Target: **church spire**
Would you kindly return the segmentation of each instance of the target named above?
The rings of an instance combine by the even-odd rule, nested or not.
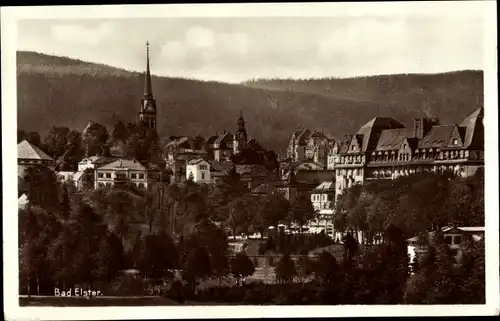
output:
[[[146,41],[146,47],[147,59],[146,64],[145,81],[144,96],[146,99],[150,99],[152,98],[152,94],[151,77],[150,70],[149,51],[149,43],[150,42]]]
[[[151,82],[151,78],[149,56],[149,42],[146,42],[146,50],[147,56],[145,77],[144,88],[144,95],[141,101],[141,107],[139,111],[139,120],[145,124],[148,127],[152,129],[156,129],[156,102],[153,96]]]

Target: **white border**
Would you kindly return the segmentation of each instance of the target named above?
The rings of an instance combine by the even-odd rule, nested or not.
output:
[[[1,7],[2,83],[3,190],[4,254],[4,308],[6,319],[11,320],[37,319],[44,320],[69,320],[81,317],[90,320],[98,319],[161,318],[219,318],[284,317],[365,316],[428,316],[499,315],[499,256],[498,157],[498,113],[496,32],[496,1],[470,1],[448,2],[313,3],[275,4],[210,4],[99,6],[21,7]],[[15,156],[17,130],[16,99],[16,24],[18,19],[69,19],[100,18],[104,19],[142,17],[284,17],[367,16],[423,16],[444,15],[475,16],[484,18],[485,68],[484,72],[485,112],[485,159],[486,185],[485,189],[486,231],[486,305],[420,306],[302,306],[298,307],[282,306],[254,306],[124,307],[59,308],[55,307],[19,307],[18,302],[17,200],[16,185],[17,162]]]

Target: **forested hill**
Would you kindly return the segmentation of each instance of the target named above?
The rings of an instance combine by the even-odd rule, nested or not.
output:
[[[165,77],[153,77],[153,90],[157,99],[158,113],[158,125],[161,136],[178,135],[211,135],[224,130],[234,131],[239,111],[243,112],[250,136],[254,137],[267,147],[283,151],[293,131],[302,128],[322,130],[333,137],[341,137],[355,130],[361,125],[375,116],[391,116],[409,126],[413,117],[428,114],[439,117],[442,123],[458,122],[483,103],[483,71],[461,71],[451,73],[427,75],[397,75],[364,77],[348,79],[276,80],[260,80],[237,84],[231,84]],[[18,52],[18,127],[27,131],[37,131],[44,135],[54,124],[82,130],[90,119],[110,127],[118,120],[125,122],[135,121],[143,89],[143,74],[98,64],[30,52]]]

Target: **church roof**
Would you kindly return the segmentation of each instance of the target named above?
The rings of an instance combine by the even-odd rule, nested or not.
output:
[[[43,151],[39,148],[33,145],[26,140],[24,140],[18,144],[18,158],[21,159],[45,160],[53,161],[51,160],[54,160]]]

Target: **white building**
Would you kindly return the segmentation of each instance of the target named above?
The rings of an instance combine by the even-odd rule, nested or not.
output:
[[[55,164],[54,160],[43,151],[39,148],[33,145],[26,140],[24,140],[18,144],[18,149],[17,153],[18,161],[18,176],[24,176],[26,169],[29,167],[45,166],[53,170],[55,169]]]
[[[460,256],[460,246],[463,242],[467,241],[471,241],[475,242],[480,240],[484,238],[484,227],[443,227],[441,231],[442,231],[444,238],[445,242],[449,245],[452,250],[456,252],[456,255]],[[425,243],[417,236],[416,236],[407,240],[408,244],[408,253],[410,257],[410,264],[415,263],[417,255],[423,253],[425,250]],[[432,243],[432,238],[435,232],[429,232],[428,236]]]
[[[90,156],[92,157],[87,157],[81,160],[78,164],[78,172],[82,172],[89,168],[94,169],[99,167],[110,163],[117,159],[116,157],[96,156]]]
[[[56,173],[58,179],[62,182],[69,182],[78,188],[82,186],[83,171],[79,171],[75,172],[71,171],[60,171]]]
[[[335,182],[331,181],[325,181],[321,183],[321,184],[311,191],[311,202],[315,210],[319,211],[323,209],[331,209],[334,207],[335,195]]]
[[[111,186],[128,182],[134,184],[140,188],[148,188],[148,173],[146,168],[135,159],[119,159],[100,167],[95,170],[95,176],[94,178],[95,188],[98,188],[106,186]]]
[[[21,209],[26,209],[29,203],[29,200],[26,194],[24,192],[18,199],[18,208]]]
[[[190,179],[191,175],[194,182],[199,183],[204,183],[208,184],[211,182],[210,167],[210,163],[202,158],[196,158],[188,161],[186,165],[186,179]]]

